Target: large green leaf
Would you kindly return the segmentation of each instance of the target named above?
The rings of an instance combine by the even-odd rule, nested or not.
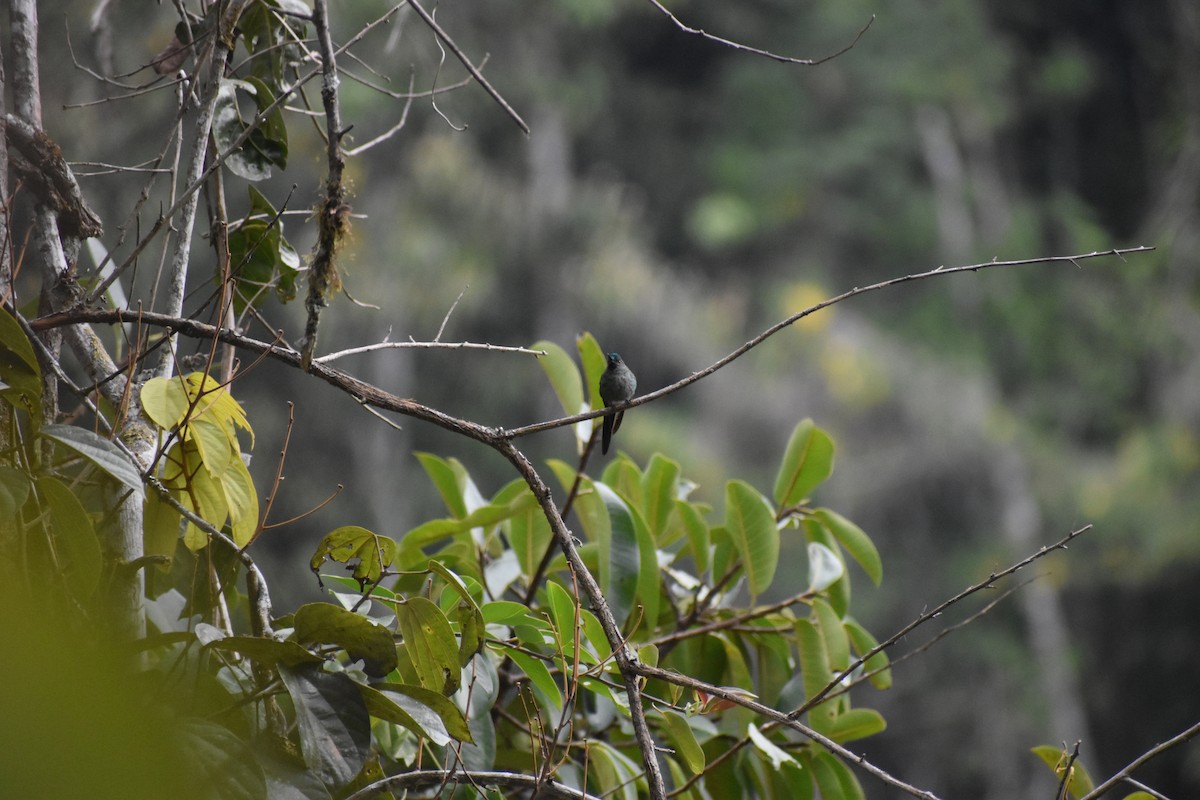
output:
[[[229,636],[209,642],[206,646],[209,649],[236,652],[255,661],[264,666],[271,667],[281,664],[292,667],[308,664],[320,664],[325,660],[308,650],[296,641],[292,640],[281,641],[265,637],[245,636]]]
[[[449,461],[431,453],[419,452],[415,454],[453,517],[459,518],[466,517],[468,510],[455,471]]]
[[[436,746],[446,745],[451,739],[445,724],[437,712],[425,704],[399,692],[383,690],[365,685],[359,684],[359,689],[369,714],[373,717],[400,725],[410,730],[418,736],[427,738]]]
[[[395,603],[398,625],[407,651],[423,687],[449,695],[458,689],[461,679],[461,671],[459,663],[459,646],[447,617],[434,603],[422,597],[412,597],[406,600]]]
[[[429,570],[443,578],[447,586],[459,599],[453,613],[459,624],[460,633],[459,644],[459,658],[461,666],[465,666],[482,647],[486,624],[480,607],[462,579],[439,561],[431,560],[428,565]]]
[[[8,521],[17,519],[19,509],[24,505],[33,486],[24,472],[0,463],[0,520]]]
[[[827,752],[821,750],[811,760],[811,767],[822,798],[838,798],[838,800],[864,800],[865,796],[861,786],[854,775],[845,764]]]
[[[750,485],[742,481],[733,480],[726,484],[726,528],[740,555],[751,595],[756,597],[766,590],[772,582],[778,565],[780,542],[779,532],[772,513],[763,496]]]
[[[578,368],[569,354],[561,347],[553,342],[542,340],[531,345],[529,349],[546,351],[546,355],[537,359],[549,379],[553,389],[566,415],[578,414],[584,408],[583,385]]]
[[[686,534],[690,551],[695,567],[695,574],[699,576],[708,571],[710,565],[711,547],[709,527],[700,509],[694,504],[684,500],[675,500],[675,509],[678,519]]]
[[[501,645],[499,649],[505,655],[511,659],[524,675],[544,696],[552,706],[554,715],[561,713],[563,702],[561,690],[551,675],[549,670],[544,661],[516,647]]]
[[[823,526],[830,531],[840,544],[863,569],[877,587],[882,581],[882,562],[876,547],[866,533],[852,522],[836,512],[826,508],[819,508],[813,514]]]
[[[37,492],[50,512],[55,549],[63,569],[77,595],[81,597],[90,597],[99,584],[102,567],[102,559],[100,543],[87,512],[71,490],[54,477],[42,476],[36,479]]]
[[[358,526],[343,526],[332,531],[322,539],[310,561],[310,568],[316,574],[327,558],[349,565],[354,560],[353,575],[361,584],[378,582],[384,569],[392,565],[396,552],[396,542],[388,537],[379,535]]]
[[[676,498],[677,484],[681,470],[679,464],[655,452],[642,477],[644,502],[643,513],[645,520],[656,540],[662,543],[661,536],[666,529]]]
[[[364,671],[373,677],[381,677],[391,672],[397,665],[396,646],[388,629],[369,620],[363,616],[331,603],[310,603],[301,606],[295,613],[293,623],[297,641],[303,645],[319,643],[336,645],[347,651],[351,659],[363,659]]]
[[[1084,766],[1077,759],[1072,761],[1068,753],[1064,752],[1062,748],[1045,745],[1033,747],[1032,752],[1054,771],[1056,779],[1062,781],[1064,773],[1070,763],[1070,771],[1067,775],[1066,786],[1071,795],[1077,799],[1089,793],[1095,788],[1093,782]]]
[[[64,425],[44,425],[41,430],[42,435],[49,437],[69,447],[82,455],[106,473],[133,491],[139,502],[144,496],[144,487],[140,473],[130,456],[111,441],[87,429]]]
[[[33,420],[40,421],[39,409],[41,390],[41,372],[31,344],[18,322],[7,310],[0,308],[0,395],[20,404]]]
[[[182,757],[180,765],[188,779],[189,787],[195,797],[209,797],[224,800],[258,800],[267,796],[265,776],[261,767],[247,744],[227,728],[206,720],[189,718],[180,721],[175,732],[178,737]]]
[[[834,446],[829,436],[815,425],[811,419],[805,419],[798,424],[790,438],[775,481],[773,497],[778,507],[785,508],[796,505],[806,498],[815,487],[828,478],[832,470]]]
[[[309,768],[327,786],[338,787],[349,783],[362,768],[370,751],[370,717],[357,685],[346,673],[327,673],[317,665],[292,667],[280,665],[279,673],[294,705],[302,753]]]
[[[593,482],[595,493],[603,503],[609,519],[609,539],[599,541],[601,585],[610,608],[619,625],[623,625],[633,610],[634,600],[638,591],[640,574],[640,554],[637,531],[637,522],[632,511],[622,498],[607,485],[601,482]]]
[[[807,619],[798,619],[795,623],[803,682],[806,700],[814,697],[832,682],[833,676],[825,643],[815,625]],[[834,715],[834,704],[829,700],[824,700],[808,711],[811,726],[816,730],[827,735],[832,727]]]
[[[283,303],[295,299],[296,283],[301,271],[301,262],[298,254],[289,242],[283,237],[281,217],[268,200],[254,187],[249,186],[250,210],[244,221],[229,233],[230,266],[235,290],[233,299],[235,310],[239,313],[248,306],[261,307],[267,297],[273,294]],[[215,279],[220,280],[222,276],[218,274]]]
[[[602,407],[603,403],[598,392],[598,384],[599,378],[607,366],[607,360],[604,352],[595,338],[590,332],[583,332],[576,337],[576,345],[583,368],[585,381],[589,394],[589,406],[594,409]],[[600,424],[598,419],[595,424]]]
[[[423,726],[435,727],[433,721],[426,718],[427,713],[434,714],[451,737],[463,742],[472,742],[472,735],[465,717],[453,700],[438,692],[414,685],[391,683],[374,684],[374,688],[398,705]],[[475,691],[472,698],[478,695],[484,701],[488,700],[484,691]]]
[[[864,662],[863,667],[870,676],[868,681],[879,690],[891,688],[892,682],[889,657],[885,651],[880,651],[869,658]],[[856,621],[850,618],[844,618],[843,624],[849,637],[853,644],[856,654],[860,657],[878,647],[878,640]]]
[[[811,618],[818,626],[828,654],[830,667],[834,672],[839,672],[847,668],[850,662],[850,641],[841,618],[826,601],[818,597],[812,600],[812,614]]]
[[[700,746],[690,725],[687,717],[668,709],[659,708],[659,712],[663,720],[664,726],[668,736],[682,762],[693,775],[703,772],[706,765],[706,758],[703,750]]]
[[[854,708],[845,711],[836,717],[828,733],[829,737],[840,744],[872,736],[886,729],[886,721],[880,713],[872,709],[860,708]]]

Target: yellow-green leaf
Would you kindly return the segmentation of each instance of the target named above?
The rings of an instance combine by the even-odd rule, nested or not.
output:
[[[882,581],[882,562],[877,549],[865,532],[852,522],[836,512],[826,508],[819,508],[813,514],[825,528],[830,531],[839,543],[863,569],[877,587]]]
[[[778,565],[780,541],[779,532],[771,511],[762,495],[746,482],[733,480],[726,484],[726,528],[740,555],[751,595],[756,598],[771,585]]]
[[[815,487],[828,478],[832,471],[834,446],[829,436],[815,425],[811,419],[805,419],[798,424],[790,438],[776,478],[773,495],[777,505],[782,508],[793,506],[804,500]]]
[[[423,597],[413,597],[395,604],[399,627],[406,649],[423,687],[448,695],[457,690],[462,680],[458,657],[458,645],[448,619],[436,605]]]

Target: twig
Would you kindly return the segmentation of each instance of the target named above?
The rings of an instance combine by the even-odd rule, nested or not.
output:
[[[984,589],[992,587],[995,582],[1015,573],[1037,560],[1057,550],[1065,550],[1073,539],[1091,529],[1092,525],[1088,524],[1071,532],[1061,540],[1049,546],[1044,546],[1034,553],[1003,570],[992,573],[985,579],[970,586],[931,610],[922,614],[891,637],[865,653],[837,675],[833,679],[823,690],[817,693],[800,707],[789,714],[790,718],[796,718],[820,702],[847,677],[873,656],[894,644],[920,625],[939,616],[952,606],[966,598]]]
[[[899,779],[836,742],[777,710],[751,699],[739,690],[716,686],[676,672],[636,662],[632,668],[637,673],[645,677],[662,681],[718,697],[750,710],[773,721],[774,725],[787,727],[820,744],[847,762],[856,765],[885,783],[899,789],[909,795],[924,800],[937,800],[937,796],[929,791],[919,789]]]
[[[389,349],[473,349],[540,356],[546,355],[545,351],[518,346],[505,346],[486,343],[464,342],[442,342],[438,341],[428,342],[407,341],[390,342],[386,341],[368,345],[360,346],[324,355],[313,359],[313,363],[328,363],[341,358],[367,352]]]
[[[761,56],[784,63],[812,66],[822,64],[835,58],[854,48],[876,19],[873,14],[864,27],[860,30],[851,43],[834,53],[818,59],[790,57],[741,44],[706,32],[700,29],[692,28],[685,24],[657,0],[649,0],[655,7],[665,15],[683,32],[699,36],[706,39],[737,50]]]
[[[1125,767],[1097,786],[1079,800],[1093,800],[1100,797],[1118,783],[1127,779],[1135,769],[1155,757],[1178,745],[1185,743],[1200,733],[1200,721],[1175,736],[1157,745],[1132,761]]]
[[[440,342],[442,334],[448,322],[450,317],[465,294],[465,291],[469,288],[469,284],[459,294],[446,313],[433,340],[435,342]]]
[[[1061,771],[1062,773],[1059,786],[1055,796],[1055,800],[1067,800],[1068,787],[1073,766],[1078,758],[1081,743],[1078,739],[1074,745],[1074,747]]]
[[[475,67],[464,53],[445,31],[440,28],[429,13],[422,8],[416,0],[408,0],[408,3],[456,56],[472,76],[515,122],[526,135],[530,135],[530,128],[519,115],[487,80],[479,69]]]
[[[602,800],[596,796],[567,786],[559,782],[540,780],[537,776],[496,771],[436,770],[420,770],[381,779],[366,786],[349,796],[345,800],[369,800],[386,791],[415,789],[425,786],[449,783],[460,785],[464,783],[535,792],[539,798],[550,800]]]
[[[491,445],[511,463],[529,486],[547,518],[554,536],[585,593],[612,649],[615,660],[622,677],[629,705],[629,712],[635,738],[641,753],[651,800],[666,800],[665,787],[653,739],[646,720],[638,674],[640,665],[636,656],[626,643],[599,584],[584,563],[572,536],[554,505],[550,490],[526,456],[516,448],[508,438],[504,437]]]
[[[857,287],[798,312],[773,325],[729,354],[709,366],[665,387],[632,399],[619,409],[615,407],[603,408],[515,428],[507,430],[507,434],[513,438],[521,437],[546,430],[575,424],[582,421],[629,409],[675,392],[704,378],[732,362],[773,335],[802,319],[823,309],[854,297],[900,284],[947,275],[999,267],[1009,267],[1046,263],[1065,263],[1114,255],[1155,251],[1154,246],[1139,246],[1134,248],[1114,249],[1069,256],[1054,256],[1004,261],[994,261],[949,268],[942,267],[891,279],[864,287]]]
[[[322,65],[322,101],[325,112],[328,174],[325,185],[325,197],[317,216],[318,237],[309,271],[309,289],[305,303],[307,318],[301,354],[301,366],[306,372],[311,365],[317,342],[319,318],[329,299],[340,287],[337,265],[337,252],[349,228],[349,207],[346,202],[347,191],[342,179],[345,163],[340,140],[349,130],[342,127],[338,97],[338,79],[336,58],[328,23],[327,0],[314,0],[313,20],[317,33]]]

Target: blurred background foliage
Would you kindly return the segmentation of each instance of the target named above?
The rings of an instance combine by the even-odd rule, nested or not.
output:
[[[908,665],[880,707],[892,725],[868,746],[868,756],[915,784],[948,796],[1019,797],[1042,772],[1028,746],[1085,736],[1093,776],[1111,772],[1200,715],[1198,590],[1200,569],[1200,349],[1196,257],[1200,231],[1200,12],[1192,0],[1061,0],[906,0],[822,2],[681,0],[669,6],[690,26],[776,53],[817,58],[840,50],[877,14],[856,48],[819,67],[789,66],[685,34],[645,0],[556,0],[437,4],[438,18],[532,127],[526,138],[476,85],[413,101],[402,131],[348,162],[356,220],[343,264],[347,293],[377,310],[338,300],[321,321],[324,352],[384,338],[431,340],[461,292],[442,338],[516,345],[549,338],[568,348],[582,329],[623,355],[648,391],[702,368],[781,317],[852,287],[934,267],[1150,244],[1156,252],[1119,259],[992,270],[898,287],[818,313],[702,383],[629,415],[617,444],[642,459],[658,449],[677,459],[717,505],[722,479],[742,475],[764,488],[795,420],[810,415],[839,441],[838,475],[820,499],[862,524],[884,551],[885,585],[858,603],[869,627],[884,635],[964,586],[1091,521],[1096,529],[1039,571],[1049,592],[1027,593]],[[440,512],[412,451],[461,457],[492,491],[510,476],[491,452],[407,421],[398,435],[317,382],[264,363],[235,385],[258,433],[255,480],[267,489],[292,400],[297,418],[276,518],[303,513],[344,483],[336,502],[256,544],[282,608],[315,591],[304,564],[319,536],[344,523],[395,535]],[[384,351],[337,362],[368,382],[477,421],[509,427],[556,415],[556,402],[536,363],[517,356],[455,351]],[[88,33],[94,2],[59,0],[42,12],[43,92],[69,106],[127,93],[76,68],[68,55],[105,74],[129,73],[169,42],[177,18],[168,5],[105,3],[110,37]],[[366,83],[401,92],[450,86],[467,76],[406,9],[343,58],[342,110],[352,148],[395,125],[404,108]],[[136,163],[157,153],[175,105],[167,90],[81,107],[46,106],[46,127],[72,161]],[[284,232],[302,254],[313,245],[309,215],[324,176],[323,143],[292,117],[289,168],[258,187],[276,207],[288,209]],[[107,247],[143,181],[137,175],[85,177],[83,190],[108,224]],[[1193,746],[1148,766],[1145,779],[1170,796],[1200,795],[1200,756]],[[1090,730],[1066,729],[1047,664],[1068,665]],[[382,2],[339,3],[334,22],[341,41],[387,9]],[[1040,597],[1064,614],[1069,634],[1047,654],[1038,649]],[[570,434],[565,429],[522,442],[533,458],[570,457]],[[267,317],[299,339],[303,308],[268,306]],[[158,255],[145,255],[135,280],[149,287]],[[143,226],[157,214],[157,196],[142,209]],[[198,279],[193,308],[212,290]]]

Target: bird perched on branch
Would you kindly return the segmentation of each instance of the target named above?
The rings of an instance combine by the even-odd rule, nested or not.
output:
[[[607,355],[607,367],[599,380],[599,391],[601,400],[606,408],[625,404],[634,396],[637,384],[635,376],[615,351]],[[623,410],[604,417],[602,425],[602,453],[607,454],[612,436],[619,428],[623,418]]]

